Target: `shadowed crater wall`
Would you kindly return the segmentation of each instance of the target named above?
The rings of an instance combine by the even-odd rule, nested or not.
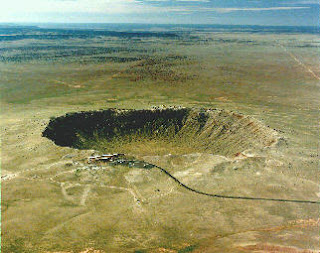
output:
[[[107,147],[112,148],[114,152],[124,151],[120,147],[136,145],[138,141],[145,140],[144,145],[148,145],[148,141],[152,141],[155,145],[166,147],[165,143],[170,144],[170,150],[172,153],[172,147],[181,148],[187,147],[189,152],[205,152],[226,155],[233,155],[250,148],[261,148],[269,146],[277,141],[277,135],[275,131],[252,118],[244,115],[228,111],[216,109],[192,109],[188,108],[176,109],[168,109],[136,110],[129,110],[109,109],[105,110],[70,113],[60,117],[52,118],[43,133],[43,136],[48,138],[58,145],[71,147],[81,149],[104,149],[100,147]],[[137,145],[137,153],[139,148]]]

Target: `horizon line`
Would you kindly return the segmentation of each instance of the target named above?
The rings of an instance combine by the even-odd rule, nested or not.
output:
[[[289,25],[281,24],[277,25],[259,24],[229,24],[209,23],[145,23],[125,22],[127,23],[120,22],[122,23],[116,22],[65,22],[20,22],[22,21],[16,22],[6,22],[0,21],[0,24],[5,24],[9,25],[18,24],[114,24],[135,25],[204,25],[204,26],[208,25],[229,26],[249,26],[270,27],[309,27],[320,28],[318,24],[316,25]]]

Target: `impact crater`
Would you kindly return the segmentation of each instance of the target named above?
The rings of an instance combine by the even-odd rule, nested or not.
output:
[[[137,156],[198,153],[196,152],[216,154],[227,156],[234,156],[248,149],[262,149],[276,143],[278,139],[277,132],[251,117],[231,111],[216,109],[173,108],[163,109],[137,110],[129,109],[111,109],[71,113],[56,118],[52,118],[42,134],[59,146],[70,147],[78,149],[92,149],[104,152],[113,152],[129,154]]]

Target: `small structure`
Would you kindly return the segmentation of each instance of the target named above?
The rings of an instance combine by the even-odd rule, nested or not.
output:
[[[122,156],[124,156],[124,154],[120,154],[116,153],[114,154],[107,154],[92,156],[88,157],[88,163],[99,161],[107,162],[111,162],[118,158]]]

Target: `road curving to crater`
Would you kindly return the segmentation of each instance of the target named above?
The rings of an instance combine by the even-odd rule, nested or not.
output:
[[[158,141],[163,139],[176,145],[188,145],[192,142],[192,150],[228,156],[236,156],[248,148],[255,149],[263,149],[275,145],[280,139],[276,131],[264,125],[253,118],[238,113],[216,109],[167,108],[167,109],[138,110],[112,109],[73,113],[56,118],[52,118],[43,133],[43,136],[48,138],[60,146],[66,146],[79,149],[94,149],[96,143],[100,139],[104,139],[104,145],[110,145],[119,139],[126,137],[129,145],[137,145],[130,136],[149,139],[153,138]],[[293,203],[320,204],[320,201],[310,200],[287,199],[241,196],[223,195],[204,192],[190,187],[182,182],[167,170],[157,165],[145,162],[138,159],[128,161],[128,164],[121,160],[113,162],[114,165],[120,164],[125,166],[129,164],[146,164],[149,168],[155,168],[164,173],[173,180],[180,186],[189,191],[198,194],[216,198],[262,201],[269,201]],[[121,146],[123,142],[116,142],[115,148],[119,148],[117,145]]]

